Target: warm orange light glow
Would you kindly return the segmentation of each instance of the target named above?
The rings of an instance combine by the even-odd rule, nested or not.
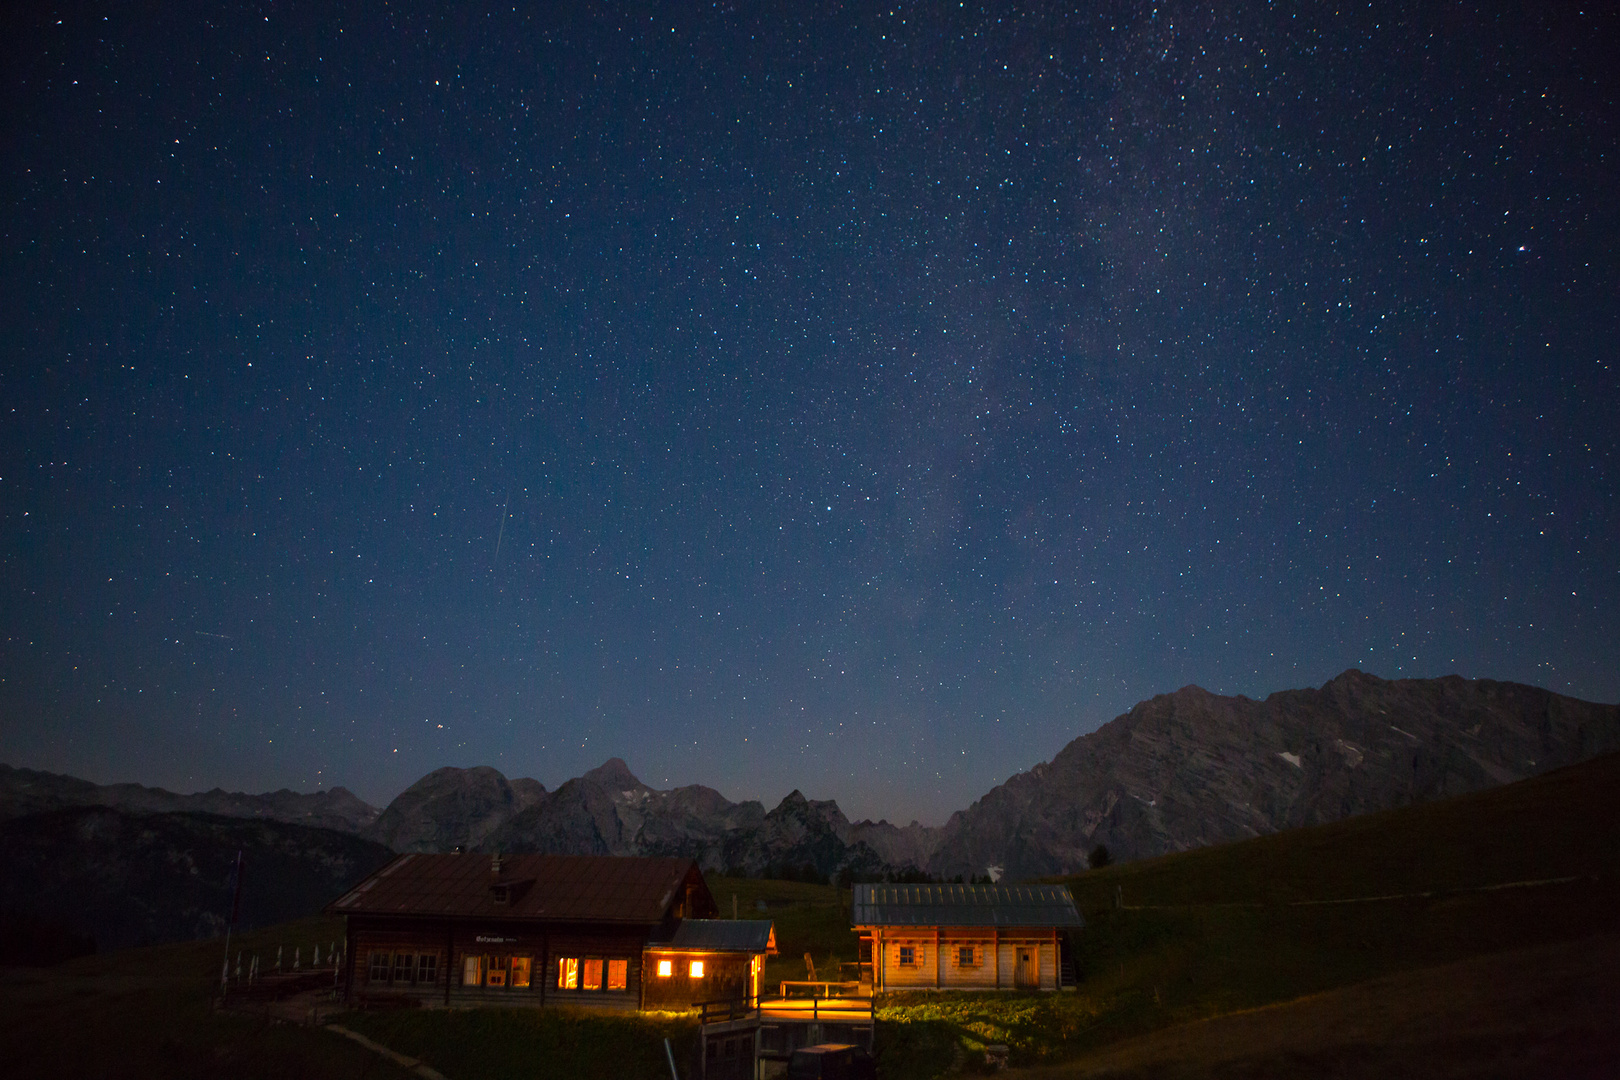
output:
[[[690,962],[690,977],[695,978],[700,978],[704,977],[704,961],[698,960],[694,960]]]
[[[672,977],[672,961],[667,959],[658,960],[657,969],[657,975],[660,977]]]

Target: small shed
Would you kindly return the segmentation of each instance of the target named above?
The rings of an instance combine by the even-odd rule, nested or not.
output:
[[[646,972],[643,1009],[681,1009],[706,1001],[745,1001],[751,1005],[758,1003],[765,955],[777,953],[773,922],[766,920],[683,920],[662,933],[656,933],[646,946],[642,968]]]
[[[874,990],[922,988],[1058,990],[1064,984],[1064,936],[1085,924],[1067,887],[1060,885],[858,884],[853,888],[852,927],[861,937],[863,957],[871,955]]]

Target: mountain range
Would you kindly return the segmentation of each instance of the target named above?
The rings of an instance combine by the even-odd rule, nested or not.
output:
[[[1053,760],[1010,778],[939,827],[849,821],[834,802],[809,800],[796,790],[769,812],[758,801],[731,803],[715,790],[697,785],[662,791],[647,787],[617,758],[549,792],[533,781],[513,781],[510,796],[495,770],[437,770],[404,793],[379,819],[379,826],[408,802],[411,823],[374,836],[401,850],[437,850],[456,844],[493,850],[690,856],[709,869],[756,875],[813,868],[818,875],[866,875],[910,868],[942,876],[991,874],[1020,878],[1082,870],[1093,847],[1104,844],[1116,858],[1139,858],[1227,841],[1486,788],[1620,748],[1620,706],[1589,703],[1525,685],[1454,677],[1389,682],[1352,669],[1319,688],[1278,692],[1262,700],[1216,695],[1194,686],[1146,700],[1096,731],[1072,740]]]
[[[214,790],[193,794],[181,794],[131,783],[100,785],[73,777],[0,764],[0,822],[27,815],[75,807],[101,806],[135,814],[187,812],[212,814],[225,817],[264,819],[352,833],[365,832],[381,814],[342,786],[307,795],[286,789],[255,795]]]
[[[848,820],[835,802],[810,800],[795,790],[769,811],[758,801],[733,802],[701,784],[660,791],[642,783],[618,758],[550,790],[534,779],[509,779],[493,768],[438,768],[378,811],[340,787],[314,795],[210,792],[186,796],[126,783],[103,787],[69,777],[0,766],[0,820],[73,807],[104,807],[125,813],[190,812],[312,826],[350,834],[397,851],[473,850],[686,856],[709,870],[751,875],[863,877],[908,870],[947,876],[989,874],[1017,879],[1084,869],[1088,853],[1101,843],[1117,858],[1141,858],[1490,787],[1620,748],[1620,706],[1586,702],[1526,685],[1456,677],[1388,681],[1351,669],[1319,688],[1282,691],[1261,700],[1213,694],[1194,686],[1152,698],[1064,747],[1052,760],[1014,776],[937,827]]]

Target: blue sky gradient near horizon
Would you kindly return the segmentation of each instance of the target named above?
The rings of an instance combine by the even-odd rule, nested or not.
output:
[[[1528,682],[1589,700],[1620,700],[1619,221],[1614,13],[1486,4],[1319,6],[1276,4],[899,5],[880,10],[648,4],[469,8],[405,2],[384,7],[290,4],[62,6],[26,12],[3,46],[5,190],[0,220],[0,762],[181,790],[346,787],[379,804],[436,766],[485,764],[553,786],[616,755],[658,788],[696,782],[772,805],[794,787],[862,816],[934,823],[1143,699],[1190,684],[1252,696],[1323,682],[1352,665],[1385,678],[1454,674]]]

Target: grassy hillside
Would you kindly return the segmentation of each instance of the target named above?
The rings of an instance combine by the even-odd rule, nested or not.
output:
[[[1282,1077],[1349,1077],[1524,1080],[1614,1077],[1620,1058],[1620,1041],[1614,973],[1620,966],[1620,935],[1602,934],[1563,942],[1482,955],[1444,965],[1419,968],[1259,1008],[1225,1013],[1207,1020],[1170,1025],[1139,1037],[1121,1040],[1059,1065],[1016,1072],[1027,1080],[1056,1080],[1067,1077],[1151,1077],[1155,1080],[1186,1080]]]
[[[1112,906],[1115,888],[1124,889],[1124,904],[1279,903],[1462,888],[1513,881],[1605,873],[1620,869],[1620,754],[1613,754],[1510,785],[1435,802],[1362,816],[1326,825],[1111,867],[1063,879],[1088,911]]]

